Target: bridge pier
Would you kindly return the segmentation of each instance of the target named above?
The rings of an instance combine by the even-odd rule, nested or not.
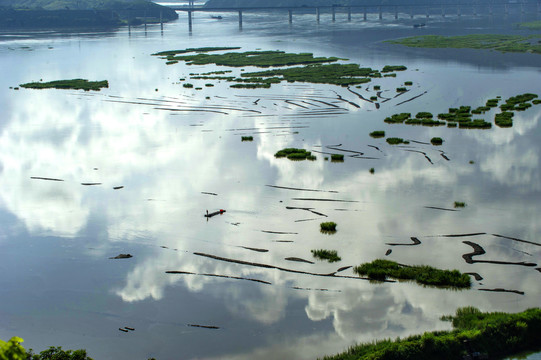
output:
[[[368,8],[364,7],[364,11],[363,20],[366,21],[367,19],[367,9]]]
[[[292,10],[290,9],[288,10],[289,24],[292,24]]]
[[[379,20],[382,20],[382,8],[380,5],[379,10]]]
[[[398,8],[399,7],[395,6],[395,20],[399,19],[398,18]]]
[[[188,19],[189,31],[192,31],[192,11],[188,11],[187,14],[188,12]]]
[[[335,22],[336,18],[335,7],[333,4],[332,9],[332,22]]]
[[[493,15],[493,11],[492,6],[493,5],[489,4],[489,15],[492,16]]]
[[[461,13],[460,6],[457,6],[457,16],[460,17],[461,17]]]
[[[509,14],[508,5],[506,4],[505,3],[504,8],[505,15],[508,15]]]
[[[520,3],[521,13],[522,14],[526,13],[525,12],[523,3]]]
[[[163,33],[163,18],[162,11],[160,11],[160,24],[161,30]]]
[[[243,23],[242,14],[242,10],[239,10],[238,13],[239,29],[242,29],[242,21]]]
[[[320,9],[318,6],[316,9],[316,18],[318,24],[320,21]]]
[[[445,18],[445,9],[443,4],[441,7],[441,10],[442,18]]]
[[[349,7],[347,8],[348,12],[348,22],[351,22],[351,7]]]
[[[429,11],[429,7],[427,5],[426,10],[426,18],[428,19],[430,15]]]
[[[414,11],[412,6],[410,9],[410,18],[413,19],[414,17]]]
[[[477,7],[473,6],[473,15],[476,16],[477,16],[477,13],[476,8]]]

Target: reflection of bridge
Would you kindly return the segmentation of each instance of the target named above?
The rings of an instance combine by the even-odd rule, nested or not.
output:
[[[293,13],[304,14],[311,13],[315,14],[316,22],[320,22],[320,15],[324,12],[331,13],[332,21],[336,21],[336,12],[347,13],[347,20],[351,22],[352,12],[356,14],[362,14],[363,20],[367,20],[368,14],[378,14],[380,20],[386,15],[394,16],[394,19],[398,19],[400,14],[408,14],[412,18],[417,15],[426,16],[427,19],[431,16],[439,16],[454,15],[459,17],[463,14],[470,14],[476,16],[479,14],[487,14],[492,15],[497,12],[507,15],[511,10],[518,11],[522,14],[527,13],[541,13],[541,3],[539,0],[532,2],[514,2],[502,1],[498,2],[494,1],[484,4],[462,3],[453,4],[443,3],[418,4],[410,5],[393,5],[387,4],[373,5],[346,5],[312,6],[308,5],[285,7],[272,6],[266,7],[216,7],[194,6],[194,0],[189,0],[188,5],[182,6],[169,6],[166,4],[162,4],[175,10],[187,12],[188,16],[188,23],[191,30],[192,24],[192,13],[197,12],[217,13],[226,12],[233,12],[238,14],[239,27],[242,28],[243,18],[243,12],[287,12],[290,25],[293,21]]]

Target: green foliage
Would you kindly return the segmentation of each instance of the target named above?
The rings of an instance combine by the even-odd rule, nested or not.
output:
[[[403,71],[407,70],[407,67],[402,65],[392,66],[394,65],[387,65],[380,71],[383,73],[385,73],[397,71]]]
[[[86,350],[81,349],[77,350],[64,350],[60,347],[51,347],[48,349],[43,351],[38,354],[32,354],[32,351],[29,352],[28,360],[93,360],[87,355]]]
[[[387,41],[390,43],[404,45],[410,47],[433,48],[459,48],[482,49],[490,49],[502,52],[525,52],[541,54],[541,47],[532,41],[540,38],[540,35],[523,36],[517,35],[472,34],[463,36],[450,36],[428,35],[405,38]]]
[[[189,83],[184,83],[183,86],[185,88],[193,88],[194,86],[193,84]]]
[[[374,168],[370,168],[369,172],[372,174],[376,173],[375,172],[375,169]]]
[[[201,65],[212,64],[235,67],[254,66],[260,67],[283,66],[287,66],[305,64],[319,64],[323,63],[334,62],[341,59],[334,57],[327,58],[325,57],[315,57],[310,53],[303,53],[297,54],[280,51],[259,51],[237,52],[230,52],[222,54],[208,54],[209,51],[238,49],[240,48],[201,48],[197,49],[173,50],[160,52],[153,55],[162,57],[169,61],[175,60],[178,61],[185,61],[189,65]],[[183,55],[191,52],[196,52],[196,55]]]
[[[418,112],[415,117],[418,119],[431,119],[433,118],[433,114],[429,112]]]
[[[85,79],[73,79],[69,80],[59,80],[47,82],[32,82],[19,85],[24,88],[41,89],[47,89],[51,88],[60,89],[81,89],[87,91],[91,90],[98,91],[102,88],[108,88],[108,80],[96,81],[89,81]]]
[[[193,52],[198,53],[203,53],[215,51],[219,51],[236,50],[240,49],[240,47],[203,47],[199,48],[190,48],[182,50],[174,50],[164,51],[152,54],[154,56],[165,56],[165,57],[178,55],[179,54],[184,54]],[[206,73],[209,74],[217,74],[222,72],[209,72],[211,73]]]
[[[398,113],[400,114],[395,114],[390,117],[385,118],[384,122],[389,123],[393,123],[391,124],[398,123],[402,123],[406,120],[411,118],[411,113]]]
[[[320,223],[320,230],[323,232],[336,232],[336,228],[337,224],[334,222],[324,222]]]
[[[390,137],[392,138],[387,138],[386,141],[388,144],[393,145],[405,144],[409,144],[409,141],[405,140],[401,138],[395,137]]]
[[[396,91],[399,92],[406,92],[407,90],[407,88],[403,87],[400,87],[396,88]]]
[[[537,98],[538,95],[530,93],[514,96],[507,99],[504,104],[500,105],[500,109],[503,111],[522,111],[532,106],[529,102]]]
[[[374,131],[369,134],[369,135],[374,138],[380,138],[385,137],[385,131]]]
[[[312,160],[316,160],[315,156],[311,155],[311,152],[304,149],[290,148],[286,148],[276,152],[274,156],[277,158],[280,158],[285,157],[291,160],[306,160],[304,159]]]
[[[241,141],[253,141],[253,136],[242,136],[241,139]]]
[[[377,91],[381,89],[381,86],[379,85],[374,85],[373,88],[376,92]]]
[[[364,263],[354,268],[354,272],[360,275],[365,275],[374,280],[384,280],[388,277],[401,280],[410,280],[415,281],[420,284],[434,286],[445,286],[457,288],[469,288],[471,285],[470,277],[466,274],[462,274],[457,270],[442,270],[427,266],[410,266],[402,265],[392,261],[388,260],[377,259],[370,263]]]
[[[24,340],[18,337],[13,337],[8,341],[6,342],[0,339],[0,360],[25,360],[27,357],[24,348],[20,345]]]
[[[541,30],[541,21],[534,21],[530,22],[523,22],[518,24],[519,27],[524,28],[531,30]]]
[[[514,113],[505,111],[503,112],[495,115],[495,124],[500,127],[512,127],[513,123],[513,119]]]
[[[464,208],[466,205],[466,203],[464,202],[455,201],[454,203],[454,207],[457,208]]]
[[[432,145],[442,145],[443,141],[444,140],[440,137],[433,137],[430,141]]]
[[[334,162],[343,162],[344,160],[344,155],[342,154],[331,154],[331,161]]]
[[[485,354],[491,359],[501,359],[522,351],[541,349],[538,338],[541,327],[541,309],[537,308],[527,310],[518,314],[498,313],[483,313],[472,307],[458,309],[455,316],[444,316],[444,320],[452,321],[454,331],[441,331],[427,332],[422,335],[414,335],[404,339],[390,340],[384,340],[357,345],[340,354],[323,358],[329,360],[351,360],[355,359],[366,360],[375,360],[422,359],[426,360],[455,359],[462,359],[470,351],[479,352]]]
[[[339,257],[337,251],[335,250],[328,250],[320,249],[318,250],[311,250],[312,253],[314,257],[322,260],[326,260],[331,263],[341,261],[341,257]]]
[[[412,86],[413,84],[413,82],[411,81],[405,81],[404,84],[406,86]]]

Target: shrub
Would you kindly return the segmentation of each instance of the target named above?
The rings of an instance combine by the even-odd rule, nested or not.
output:
[[[334,162],[343,162],[344,160],[344,155],[342,154],[331,154],[331,161]]]
[[[409,144],[409,141],[404,140],[404,139],[396,137],[390,137],[392,138],[387,138],[386,141],[388,144],[393,145],[405,144]]]
[[[241,139],[241,141],[253,141],[253,136],[242,136]]]
[[[464,202],[455,201],[454,203],[454,207],[457,208],[464,208],[466,205],[466,203]]]

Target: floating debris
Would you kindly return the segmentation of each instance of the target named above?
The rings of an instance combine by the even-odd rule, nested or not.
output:
[[[117,329],[123,332],[127,332],[126,333],[130,331],[127,331],[129,330],[122,328]]]
[[[460,210],[445,208],[429,206],[424,206],[424,208],[438,210],[447,211],[451,211],[453,212],[458,211]]]
[[[201,192],[201,194],[210,195],[216,196],[218,195],[217,193],[207,192]]]
[[[193,324],[188,324],[187,326],[191,327],[195,327],[209,329],[220,329],[220,327],[216,326],[203,325]]]
[[[296,257],[288,257],[283,260],[291,261],[307,263],[311,264],[315,264],[314,262],[300,258]]]
[[[387,256],[391,254],[392,253],[392,249],[388,249],[385,254],[385,256]]]
[[[117,186],[112,188],[115,190],[123,189],[125,187],[123,186]]]
[[[114,257],[110,257],[109,259],[126,259],[134,257],[130,254],[120,254]]]
[[[275,234],[289,234],[293,235],[293,234],[295,235],[299,233],[294,232],[283,232],[275,231],[265,230],[261,230],[261,232]]]
[[[410,237],[410,238],[412,241],[412,243],[386,243],[386,245],[393,246],[413,246],[421,244],[421,241],[416,237]],[[387,253],[386,255],[388,255]]]
[[[338,193],[338,191],[328,190],[324,190],[310,189],[302,188],[286,187],[274,185],[265,185],[265,186],[273,188],[289,190],[304,191],[317,192],[321,192]]]
[[[255,248],[242,246],[239,246],[239,247],[244,249],[253,251],[258,252],[263,252],[261,253],[268,252],[270,251],[267,249]]]
[[[54,181],[61,182],[65,180],[55,178],[41,177],[33,177],[35,176],[31,177],[31,179],[39,180],[43,180]]]
[[[468,237],[481,235],[485,235],[488,233],[482,232],[478,232],[480,233],[475,233],[457,234],[440,235],[438,236],[445,237]]]
[[[262,280],[250,278],[232,276],[216,274],[204,273],[197,273],[182,271],[167,271],[164,273],[170,274],[191,275],[210,277],[224,278],[228,279],[243,280],[255,282],[264,284],[268,285],[272,285],[272,283]]]
[[[356,203],[359,201],[350,200],[332,199],[314,198],[292,198],[292,200],[303,201],[314,201],[333,202],[337,202],[352,203]]]
[[[539,246],[541,246],[541,244],[539,243],[529,241],[516,238],[505,236],[504,235],[492,234],[492,235],[497,237],[504,238],[515,241],[529,244]]]
[[[474,277],[476,281],[482,281],[483,279],[483,277],[479,274],[475,272],[467,272],[469,273],[464,273],[470,275]]]
[[[502,292],[515,293],[520,295],[524,295],[525,294],[523,291],[515,290],[509,290],[501,288],[496,288],[494,289],[477,289],[480,291],[497,292]]]
[[[102,185],[102,183],[81,183],[81,185],[86,186],[91,186]]]
[[[522,262],[508,262],[504,261],[486,260],[474,260],[472,257],[482,255],[486,253],[484,249],[478,244],[473,242],[467,241],[463,241],[463,243],[471,246],[475,250],[471,253],[468,253],[461,255],[468,264],[479,263],[487,263],[503,265],[518,265],[520,266],[533,267],[538,265],[534,263]]]

